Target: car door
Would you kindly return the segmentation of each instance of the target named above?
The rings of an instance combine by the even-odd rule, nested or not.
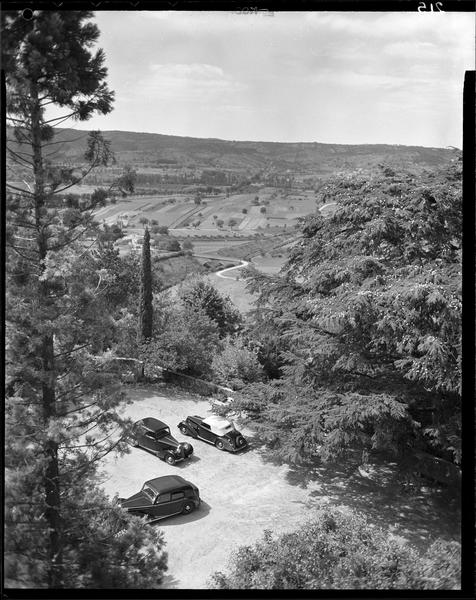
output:
[[[210,427],[207,423],[202,423],[199,430],[199,436],[203,438],[205,440],[209,442],[214,443],[216,437],[214,433],[211,432]]]
[[[155,518],[164,518],[182,512],[184,497],[184,492],[163,493],[158,495],[152,508],[151,513]]]
[[[156,440],[155,433],[147,430],[145,430],[143,435],[142,437],[142,441],[141,445],[146,449],[150,451],[155,452],[157,451],[158,447]]]

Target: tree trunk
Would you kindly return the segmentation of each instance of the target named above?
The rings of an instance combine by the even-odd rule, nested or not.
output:
[[[48,567],[48,587],[53,588],[61,587],[62,577],[62,552],[60,490],[58,455],[58,443],[54,440],[48,438],[45,442],[44,452],[47,460],[44,476],[45,502],[46,506],[45,515],[49,530]],[[37,231],[37,249],[40,272],[44,272],[45,266],[44,261],[47,254],[48,233],[45,221],[45,176],[42,156],[41,133],[41,110],[36,86],[32,83],[30,89],[32,104],[31,135],[33,155],[34,185],[34,195],[35,219]],[[44,427],[47,428],[51,420],[56,417],[56,398],[55,394],[56,382],[53,333],[43,333],[38,346],[42,363],[42,410]],[[39,288],[40,318],[49,318],[48,311],[50,287],[47,280],[39,280]]]

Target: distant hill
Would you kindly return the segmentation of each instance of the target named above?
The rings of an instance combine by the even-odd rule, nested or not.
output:
[[[119,165],[129,163],[136,167],[153,168],[167,168],[216,169],[255,172],[259,171],[305,173],[316,175],[324,175],[336,170],[372,167],[377,164],[382,163],[411,168],[432,167],[450,160],[454,155],[454,149],[376,144],[349,145],[343,144],[260,142],[246,141],[230,141],[211,138],[207,139],[122,131],[104,131],[103,136],[109,140]],[[68,161],[81,162],[86,146],[87,132],[70,129],[57,130],[55,141],[63,140],[70,143],[55,146],[54,161],[60,163]]]

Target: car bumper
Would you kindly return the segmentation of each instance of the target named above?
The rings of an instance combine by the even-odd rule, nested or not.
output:
[[[245,442],[245,443],[239,446],[230,446],[228,449],[232,452],[238,452],[248,447],[248,442]]]

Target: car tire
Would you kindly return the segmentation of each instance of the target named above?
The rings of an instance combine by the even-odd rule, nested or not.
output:
[[[170,465],[174,465],[175,463],[175,458],[170,454],[166,454],[164,458],[165,462]]]
[[[223,441],[221,440],[216,440],[215,445],[219,450],[224,450],[225,447]]]
[[[189,435],[188,429],[183,425],[179,427],[180,430],[183,435]]]
[[[190,502],[186,502],[183,507],[182,513],[185,514],[189,514],[193,509],[193,504]]]

